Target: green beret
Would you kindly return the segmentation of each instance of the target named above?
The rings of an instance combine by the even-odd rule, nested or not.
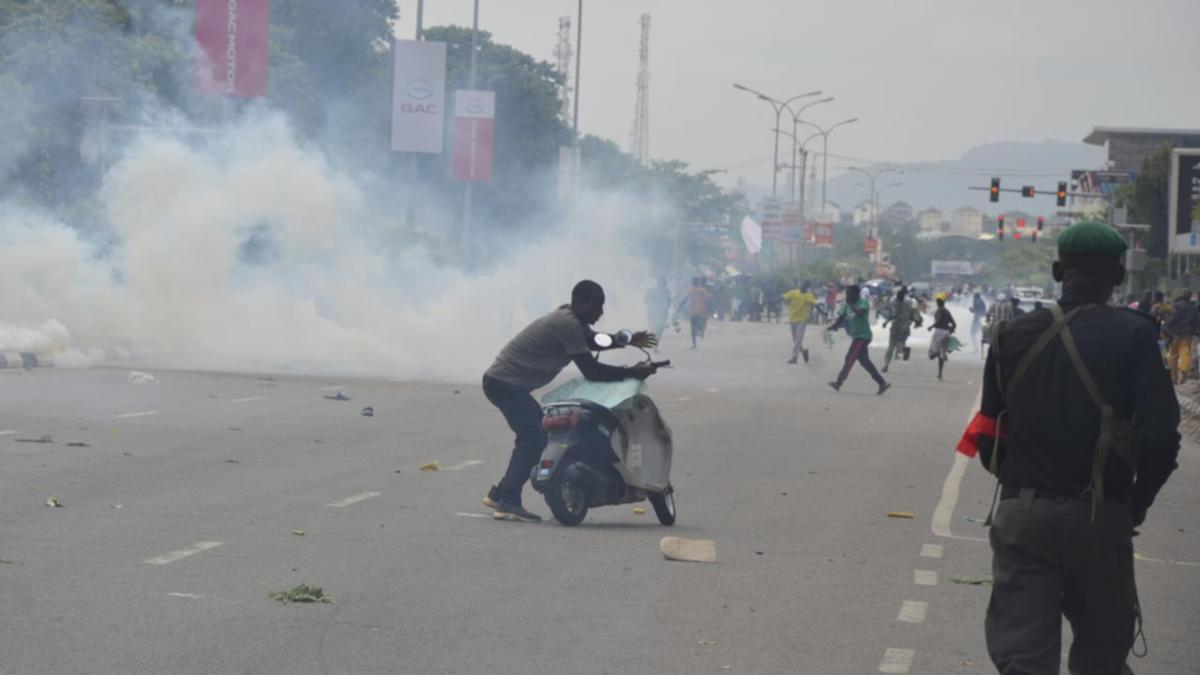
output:
[[[1129,247],[1126,241],[1112,226],[1096,221],[1082,221],[1070,226],[1058,237],[1057,244],[1059,253],[1065,255],[1082,255],[1116,257],[1122,256]]]

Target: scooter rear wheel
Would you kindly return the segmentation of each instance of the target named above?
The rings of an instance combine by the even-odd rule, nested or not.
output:
[[[557,472],[546,485],[545,500],[556,520],[565,526],[576,526],[583,522],[588,512],[587,495],[584,489],[567,478],[567,465]]]
[[[675,502],[672,490],[664,494],[652,494],[648,495],[648,499],[653,507],[658,518],[661,524],[665,526],[672,526],[676,521],[676,515]]]

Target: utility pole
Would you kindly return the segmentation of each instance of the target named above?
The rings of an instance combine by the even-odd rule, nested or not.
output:
[[[649,67],[648,63],[649,55],[649,36],[651,17],[648,13],[640,16],[641,34],[639,49],[639,68],[637,78],[637,90],[631,152],[640,165],[645,165],[649,159]]]
[[[562,78],[561,94],[562,102],[561,116],[565,125],[572,125],[572,112],[571,108],[572,96],[571,74],[570,72],[573,53],[571,42],[571,27],[572,21],[569,16],[561,16],[558,22],[557,44],[554,53],[557,71]]]
[[[468,269],[472,266],[473,258],[472,246],[473,242],[472,211],[473,180],[466,180],[464,188],[464,206],[462,236],[462,248],[464,259],[464,264]],[[477,75],[478,31],[479,17],[479,0],[474,0],[473,23],[471,38],[471,47],[468,90],[476,89]]]

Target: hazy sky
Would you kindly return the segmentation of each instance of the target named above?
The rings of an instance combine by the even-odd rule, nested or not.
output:
[[[651,156],[683,159],[695,167],[729,169],[722,183],[743,176],[754,183],[769,182],[773,116],[767,104],[730,86],[736,81],[781,99],[818,88],[837,100],[808,109],[805,117],[823,126],[853,116],[861,120],[831,133],[830,154],[882,161],[915,161],[957,158],[972,145],[998,140],[1080,140],[1096,125],[1200,127],[1200,32],[1200,0],[718,0],[585,0],[580,126],[582,131],[607,137],[627,148],[633,119],[640,13],[651,13]],[[495,39],[551,62],[559,15],[575,15],[576,0],[481,0],[481,28],[493,32]],[[425,0],[425,25],[470,24],[472,0]],[[413,34],[416,0],[399,0],[402,37]],[[847,162],[833,159],[831,169]]]

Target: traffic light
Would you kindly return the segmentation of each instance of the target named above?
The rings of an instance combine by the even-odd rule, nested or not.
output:
[[[1004,240],[1005,216],[1002,214],[998,216],[997,223],[997,236],[998,240]]]
[[[1039,215],[1037,219],[1037,225],[1036,229],[1032,234],[1032,240],[1035,244],[1041,231],[1042,232],[1044,224],[1044,216]]]
[[[1025,185],[1021,189],[1022,197],[1031,198],[1036,196],[1036,190],[1034,186]]]
[[[991,180],[990,194],[989,198],[991,202],[998,202],[1000,190],[1000,178],[993,177]]]
[[[1067,188],[1067,183],[1063,181],[1058,182],[1058,187],[1056,195],[1057,201],[1057,206],[1062,207],[1066,206]]]

